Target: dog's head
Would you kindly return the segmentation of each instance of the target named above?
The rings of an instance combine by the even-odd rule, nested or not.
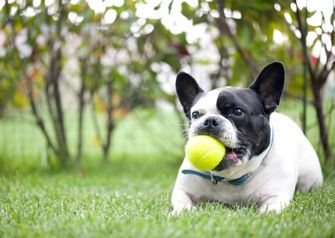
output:
[[[215,89],[205,93],[199,86],[193,77],[183,72],[178,74],[176,82],[176,90],[186,116],[189,120],[189,138],[198,135],[204,134],[213,136],[220,141],[226,146],[227,150],[225,157],[214,170],[220,171],[243,165],[249,161],[254,156],[261,154],[269,146],[271,130],[269,123],[269,115],[278,107],[283,90],[285,73],[283,65],[278,62],[274,62],[265,67],[258,76],[256,80],[247,88],[228,87]]]

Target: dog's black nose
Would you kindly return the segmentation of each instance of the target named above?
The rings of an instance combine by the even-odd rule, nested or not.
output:
[[[203,125],[207,128],[213,128],[217,127],[220,123],[218,119],[214,117],[210,117],[206,119],[203,123]]]

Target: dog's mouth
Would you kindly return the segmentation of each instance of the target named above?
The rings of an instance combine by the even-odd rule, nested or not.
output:
[[[226,153],[221,162],[212,170],[217,171],[221,171],[227,169],[231,167],[238,166],[243,164],[243,159],[247,153],[247,147],[240,146],[238,147],[232,148],[228,146],[222,141],[217,137],[220,137],[214,134],[215,133],[201,132],[203,133],[198,133],[198,135],[207,135],[211,136],[215,138],[225,145],[226,149]]]
[[[222,160],[221,161],[214,169],[216,171],[221,171],[225,169],[227,169],[233,166],[238,166],[243,164],[243,157],[247,154],[247,150],[246,149],[242,147],[238,148],[232,148],[226,147],[226,153]]]

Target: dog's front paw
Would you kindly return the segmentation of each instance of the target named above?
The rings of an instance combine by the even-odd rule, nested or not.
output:
[[[273,202],[267,202],[261,205],[259,209],[259,212],[262,213],[274,213],[278,214],[282,212],[284,208],[288,206],[289,205],[289,201],[275,201]]]
[[[169,215],[173,216],[181,214],[182,212],[192,210],[194,207],[195,209],[195,202],[191,199],[191,195],[190,195],[181,188],[177,187],[175,187],[172,194],[172,202],[173,210]]]
[[[195,210],[195,206],[191,203],[193,202],[184,202],[186,203],[182,203],[174,204],[173,209],[169,214],[169,216],[175,216],[179,215],[184,212],[193,210],[194,208]]]

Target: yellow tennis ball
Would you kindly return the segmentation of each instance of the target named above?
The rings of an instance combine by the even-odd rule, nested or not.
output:
[[[223,158],[226,152],[225,146],[220,142],[214,138],[210,136],[204,135],[201,135],[190,138],[187,143],[185,149],[186,156],[192,165],[196,168],[200,170],[206,171],[214,169],[220,162]]]

